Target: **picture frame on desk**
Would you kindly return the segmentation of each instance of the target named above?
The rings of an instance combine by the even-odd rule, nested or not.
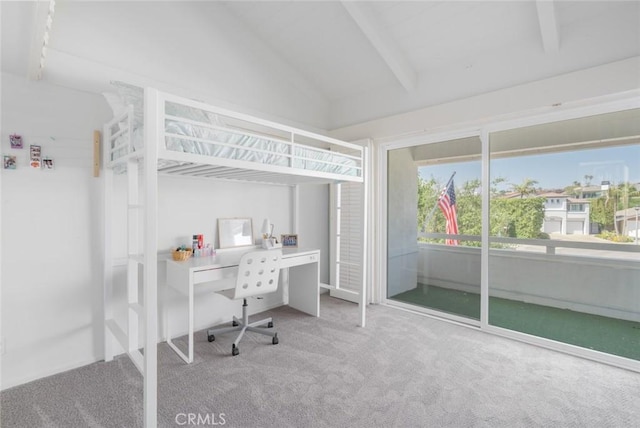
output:
[[[283,234],[281,235],[281,239],[282,247],[285,248],[297,248],[298,246],[298,235],[296,234]]]
[[[250,246],[254,245],[252,222],[252,218],[220,218],[218,221],[218,233],[220,249],[233,248],[237,247]]]

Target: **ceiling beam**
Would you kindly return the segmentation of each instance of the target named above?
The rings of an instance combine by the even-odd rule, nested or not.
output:
[[[366,2],[342,1],[342,4],[346,10],[393,73],[402,86],[408,91],[414,90],[417,86],[417,75],[407,60],[401,53],[393,41],[384,31],[377,22],[375,17],[369,6]]]
[[[35,8],[33,26],[33,35],[30,46],[28,72],[28,78],[32,80],[41,80],[47,52],[47,47],[49,43],[50,31],[52,27],[55,8],[55,0],[49,1],[39,1],[35,2]]]
[[[560,47],[557,21],[555,7],[555,0],[536,0],[536,4],[538,16],[538,19],[543,45],[545,53],[557,53]]]

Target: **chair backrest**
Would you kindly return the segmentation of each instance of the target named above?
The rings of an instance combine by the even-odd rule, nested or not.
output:
[[[243,255],[240,261],[234,296],[234,300],[273,292],[277,290],[282,256],[282,249],[273,249],[271,250],[260,250],[247,253]]]

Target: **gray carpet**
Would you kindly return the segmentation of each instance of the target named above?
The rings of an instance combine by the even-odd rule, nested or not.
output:
[[[310,317],[285,306],[269,312],[274,318],[280,341],[275,347],[266,336],[248,335],[240,343],[240,356],[230,357],[233,335],[220,336],[214,343],[207,343],[205,331],[196,334],[195,363],[186,366],[164,343],[159,346],[159,427],[190,426],[186,414],[201,415],[200,426],[252,427],[633,427],[640,419],[640,374],[494,336],[471,329],[381,306],[370,306],[367,329],[356,327],[358,313],[356,305],[323,296],[321,303],[321,319]],[[142,427],[142,379],[127,357],[120,357],[109,363],[97,363],[1,392],[1,427]]]

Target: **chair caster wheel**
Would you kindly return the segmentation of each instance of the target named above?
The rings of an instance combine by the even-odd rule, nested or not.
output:
[[[267,325],[267,328],[273,328],[274,325],[273,322],[269,322]]]
[[[211,334],[207,336],[208,342],[212,342],[215,341],[215,336],[212,334]]]
[[[240,324],[236,321],[232,321],[232,326],[235,327],[239,325]]]
[[[232,356],[236,356],[239,355],[239,348],[234,345],[232,345]]]
[[[277,345],[279,342],[277,335],[272,338],[272,343],[273,345]]]

